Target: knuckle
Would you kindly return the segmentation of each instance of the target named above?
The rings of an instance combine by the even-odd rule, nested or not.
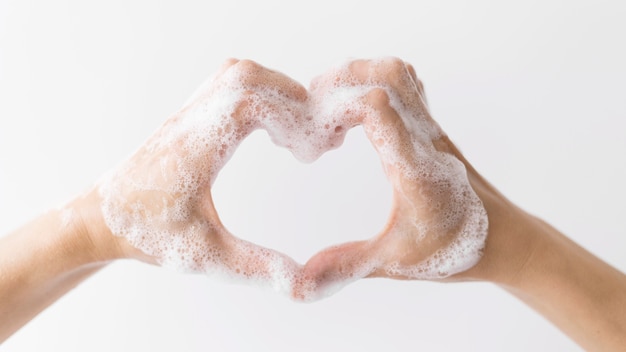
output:
[[[261,71],[262,67],[262,66],[254,61],[246,59],[237,62],[236,64],[238,68],[242,73],[247,74],[255,74]]]
[[[386,57],[376,63],[375,80],[390,83],[393,85],[405,81],[408,76],[408,71],[405,65],[404,61],[396,57]]]
[[[378,107],[385,107],[389,105],[389,96],[385,89],[379,88],[375,88],[370,91],[368,95],[368,99],[373,106]]]
[[[406,73],[406,67],[404,61],[396,57],[391,57],[386,60],[386,65],[390,71],[394,74],[399,76]]]
[[[349,70],[351,74],[357,77],[362,79],[368,76],[368,74],[371,64],[370,60],[358,59],[350,61],[349,66]]]

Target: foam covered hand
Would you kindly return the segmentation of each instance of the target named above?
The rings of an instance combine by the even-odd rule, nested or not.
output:
[[[246,136],[264,123],[284,124],[296,121],[294,106],[300,106],[307,98],[306,89],[286,76],[249,61],[228,60],[218,72],[201,86],[180,112],[171,117],[133,156],[103,178],[99,185],[103,216],[108,228],[123,244],[128,256],[138,258],[188,272],[215,273],[277,285],[285,282],[284,273],[296,274],[300,266],[287,256],[240,239],[230,234],[221,224],[211,199],[211,186],[220,170]],[[276,287],[288,291],[290,287]],[[279,117],[287,120],[276,121]]]
[[[425,100],[422,87],[411,66],[398,59],[392,58],[372,61],[354,61],[330,72],[314,81],[312,90],[329,92],[351,90],[360,94],[351,94],[354,100],[346,113],[361,122],[368,137],[379,155],[386,174],[393,187],[393,206],[386,228],[372,240],[348,243],[330,248],[317,254],[305,266],[304,275],[316,283],[316,293],[331,292],[351,281],[368,276],[379,276],[403,279],[441,279],[468,269],[479,261],[486,238],[488,225],[487,215],[482,203],[470,185],[464,164],[450,150],[451,144],[443,132],[430,116]]]

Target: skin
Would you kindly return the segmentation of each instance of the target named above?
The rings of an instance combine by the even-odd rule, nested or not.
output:
[[[253,131],[259,127],[259,120],[255,114],[256,109],[263,109],[274,115],[281,115],[281,101],[296,104],[306,98],[306,89],[283,74],[265,68],[251,61],[228,60],[213,77],[200,88],[188,103],[178,112],[171,116],[139,150],[115,172],[114,178],[103,181],[105,188],[111,183],[119,185],[119,191],[111,197],[115,207],[122,208],[122,214],[133,214],[126,221],[144,224],[139,230],[149,229],[144,236],[149,237],[160,231],[165,231],[172,235],[165,241],[186,240],[189,248],[201,248],[210,255],[194,251],[170,254],[169,260],[180,262],[187,258],[184,270],[188,272],[209,273],[214,269],[242,279],[268,280],[271,276],[269,267],[272,262],[280,261],[285,267],[294,268],[299,265],[286,255],[256,245],[233,236],[221,223],[212,201],[211,186],[219,171],[236,147]],[[195,110],[201,110],[205,103],[217,102],[232,89],[229,85],[234,76],[246,89],[233,105],[234,111],[220,122],[218,136],[232,135],[226,143],[221,137],[189,145],[197,140],[197,135],[192,133],[194,129],[206,127],[204,120],[216,119],[217,116],[200,114],[201,123],[190,130],[180,126],[199,116]],[[113,238],[114,245],[121,250],[112,250],[114,256],[137,258],[159,265],[168,251],[167,244],[149,246],[114,236],[99,213],[94,229],[95,237],[108,239]],[[97,186],[90,193],[94,200],[94,207],[99,209],[105,200]],[[164,221],[160,215],[164,208],[184,208],[183,216],[166,215]],[[278,92],[278,97],[260,97],[259,89],[270,88]],[[181,193],[181,188],[194,190],[189,194]],[[259,101],[259,105],[252,106],[251,101]],[[141,211],[132,211],[137,206],[141,207]],[[171,187],[181,184],[185,187]],[[143,185],[137,188],[135,184]]]
[[[465,165],[468,182],[483,204],[488,216],[489,228],[482,258],[470,269],[439,280],[447,282],[472,281],[488,281],[496,284],[514,295],[551,321],[585,349],[593,351],[620,351],[626,344],[626,276],[571,241],[548,224],[515,206],[483,178],[468,162],[444,133],[430,143],[436,151],[452,155]],[[42,215],[0,240],[0,317],[11,317],[0,319],[0,343],[53,302],[91,275],[114,260],[128,258],[156,264],[160,258],[146,254],[130,245],[124,238],[112,235],[104,220],[101,208],[102,198],[94,187],[59,209]],[[432,224],[438,223],[441,212],[427,207],[416,212],[415,204],[424,204],[436,197],[447,198],[445,193],[435,192],[439,186],[406,176],[381,154],[381,160],[394,191],[394,202],[387,226],[371,240],[343,244],[322,251],[297,270],[300,282],[294,287],[293,296],[298,298],[303,287],[323,288],[347,277],[384,277],[407,280],[411,277],[390,272],[389,267],[398,263],[409,266],[419,263],[450,242],[452,232],[428,234],[427,240],[420,245],[398,234],[398,228],[412,236],[410,219]],[[390,147],[405,160],[413,160],[411,132],[391,105],[388,90],[373,88],[359,99],[371,108],[371,113],[362,113],[354,117],[355,123],[361,123],[375,148]],[[344,73],[357,78],[355,85],[367,81],[385,82],[407,107],[431,120],[422,85],[411,66],[398,59],[386,59],[383,64],[360,60],[352,62]],[[224,229],[210,199],[210,181],[197,191],[203,193],[202,202],[190,202],[187,206],[193,216],[213,224],[213,230],[201,235],[220,251],[224,266],[234,268],[230,258],[241,257],[239,240]],[[215,77],[236,66],[250,73],[247,85],[269,85],[280,88],[287,98],[298,102],[306,98],[306,90],[285,76],[249,61],[229,60]],[[241,140],[249,133],[251,113],[244,98],[233,116],[232,127],[242,129]],[[135,174],[150,173],[156,166],[158,157],[141,148],[137,155]],[[395,135],[394,144],[383,146],[376,137],[374,126]],[[258,265],[258,261],[251,261],[242,267],[263,277],[267,269],[247,266]],[[204,150],[207,160],[218,157],[220,148],[213,145]],[[148,191],[132,194],[148,203],[158,195]],[[216,86],[209,85],[195,100],[210,99]],[[169,119],[153,138],[186,113],[184,109]],[[373,267],[363,272],[363,262],[376,263]],[[256,247],[260,252],[272,250]]]

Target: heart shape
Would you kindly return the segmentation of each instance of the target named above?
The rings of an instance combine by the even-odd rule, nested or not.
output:
[[[487,233],[487,216],[482,203],[469,184],[464,164],[451,152],[445,135],[429,115],[423,95],[423,89],[412,68],[399,59],[387,58],[370,61],[353,61],[332,69],[314,80],[308,90],[281,73],[267,69],[251,61],[230,60],[198,89],[181,110],[169,119],[132,157],[103,178],[98,185],[105,222],[114,235],[125,238],[129,244],[155,259],[160,264],[189,272],[219,274],[269,285],[296,298],[310,300],[325,296],[351,281],[368,276],[422,279],[440,279],[467,269],[479,261]],[[265,129],[275,144],[289,149],[301,161],[312,162],[324,153],[341,145],[347,131],[357,125],[361,125],[379,154],[386,174],[394,187],[394,207],[386,229],[373,239],[336,246],[318,253],[303,266],[286,255],[237,238],[228,232],[221,223],[211,198],[211,185],[239,144],[255,129]]]

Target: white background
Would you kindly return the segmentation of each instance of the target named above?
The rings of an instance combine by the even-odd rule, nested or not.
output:
[[[308,1],[169,1],[0,1],[0,233],[6,233],[45,210],[64,203],[137,148],[226,57],[249,58],[290,75],[303,84],[332,65],[351,57],[398,56],[413,63],[425,86],[433,114],[478,170],[516,203],[550,222],[583,246],[621,270],[626,270],[626,185],[626,83],[626,5],[621,1]],[[0,349],[10,351],[467,351],[575,351],[579,349],[548,322],[502,290],[487,283],[447,284],[363,279],[321,303],[297,304],[270,291],[172,272],[135,262],[126,261],[112,264],[75,289],[9,339]],[[312,165],[299,164],[288,152],[273,146],[264,132],[257,132],[246,140],[215,183],[215,203],[227,227],[239,236],[284,251],[302,263],[323,246],[372,236],[384,225],[392,197],[373,150],[358,127],[350,132],[343,148],[330,152]]]

